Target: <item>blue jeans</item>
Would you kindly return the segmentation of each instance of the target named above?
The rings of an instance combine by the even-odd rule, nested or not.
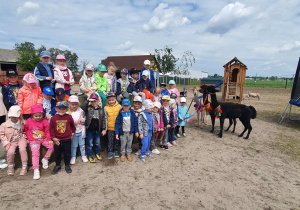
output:
[[[86,134],[86,150],[88,157],[92,157],[93,155],[93,143],[95,146],[95,152],[100,155],[101,146],[100,141],[100,135],[101,135],[100,131],[88,131],[87,129]]]
[[[150,142],[152,137],[152,130],[149,130],[148,132],[148,136],[144,136],[144,139],[143,137],[142,142],[141,155],[146,155],[144,154],[149,153]]]
[[[82,158],[84,155],[85,157],[85,141],[82,137],[82,132],[78,133],[75,133],[72,139],[71,146],[71,157],[76,157],[76,154],[78,145],[79,145]]]

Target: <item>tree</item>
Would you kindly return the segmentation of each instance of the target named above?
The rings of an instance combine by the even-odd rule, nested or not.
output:
[[[57,48],[50,48],[49,51],[51,55],[51,60],[54,64],[55,62],[56,57],[58,54],[62,54],[66,57],[67,61],[68,68],[73,72],[77,72],[78,70],[79,65],[77,64],[78,58],[77,54],[72,52],[68,50],[61,50]]]
[[[178,75],[190,75],[190,73],[188,69],[189,66],[192,66],[193,63],[195,63],[195,58],[192,53],[193,52],[188,51],[185,51],[180,60],[181,62],[179,66],[175,72]]]
[[[14,49],[18,51],[20,56],[16,62],[21,65],[21,70],[24,71],[33,71],[36,65],[39,61],[39,55],[35,49],[35,47],[33,43],[29,42],[26,42],[22,43],[16,43],[14,47]]]
[[[153,67],[152,65],[152,68],[157,68],[161,73],[165,74],[170,72],[174,72],[176,67],[176,63],[178,59],[177,60],[173,54],[172,55],[173,50],[167,46],[166,45],[164,49],[155,49],[155,51],[154,58],[156,62],[153,63],[155,63]]]

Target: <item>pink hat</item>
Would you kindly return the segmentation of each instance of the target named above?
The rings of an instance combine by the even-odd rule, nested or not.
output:
[[[60,54],[56,56],[56,60],[66,60],[65,56],[61,54]]]
[[[36,76],[35,75],[31,73],[27,73],[23,78],[23,80],[27,83],[37,83],[38,82]]]
[[[79,103],[79,100],[77,96],[75,95],[71,95],[68,100],[70,102],[74,102]]]
[[[44,113],[44,111],[42,105],[34,105],[32,106],[31,107],[31,114],[40,113]]]

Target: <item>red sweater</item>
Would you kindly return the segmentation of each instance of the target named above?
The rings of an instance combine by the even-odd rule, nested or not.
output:
[[[75,133],[76,129],[72,116],[68,114],[66,114],[62,116],[58,114],[57,114],[53,116],[50,121],[50,135],[52,139],[55,138],[56,138],[60,140],[71,140],[72,136],[72,133]]]

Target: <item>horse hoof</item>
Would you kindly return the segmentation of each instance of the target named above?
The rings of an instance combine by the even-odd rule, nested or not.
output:
[[[245,140],[248,140],[250,138],[248,137],[244,137]]]
[[[223,131],[227,132],[229,130],[227,129]]]
[[[234,133],[234,131],[230,132],[233,133]]]
[[[238,137],[242,137],[244,135],[238,135]]]
[[[210,130],[211,133],[213,133],[213,130]]]

